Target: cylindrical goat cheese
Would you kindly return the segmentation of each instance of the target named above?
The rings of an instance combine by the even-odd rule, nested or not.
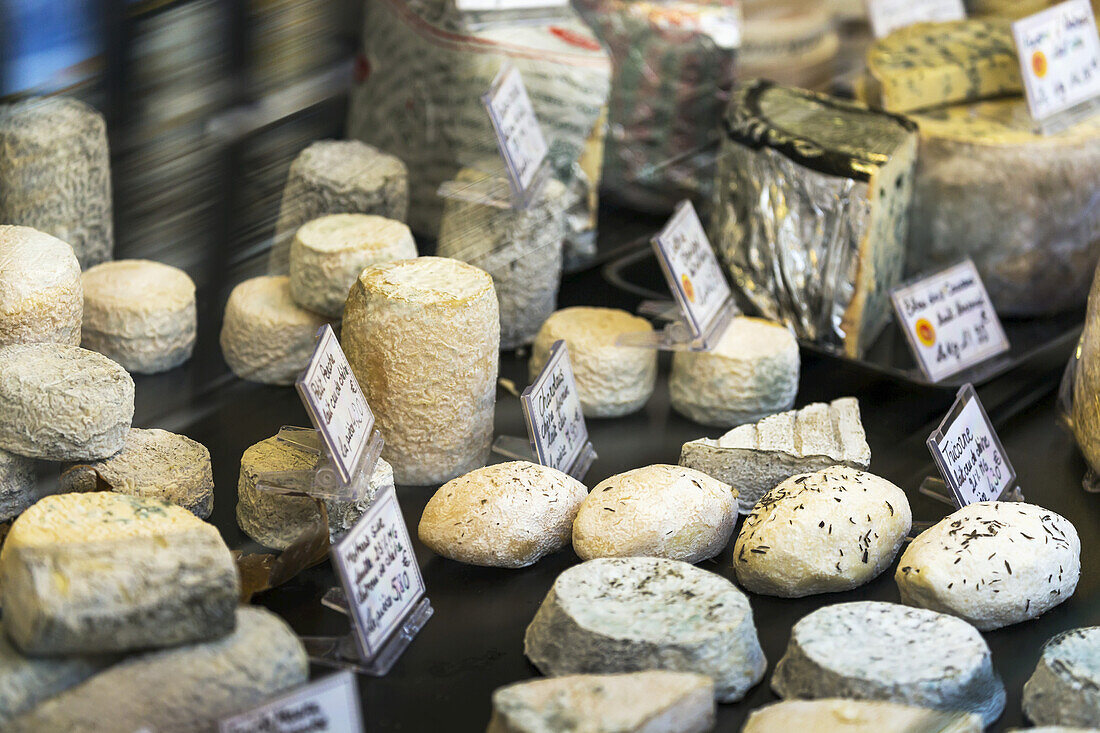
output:
[[[62,97],[32,99],[0,107],[0,222],[30,226],[57,237],[71,245],[82,267],[88,267],[111,258],[113,250],[112,202],[109,153],[105,119],[97,110],[78,100]]]
[[[149,374],[167,371],[187,361],[192,353],[196,337],[197,321],[194,282],[183,270],[161,263],[145,260],[121,260],[93,266],[83,274],[84,308],[82,331],[82,346],[110,357],[131,372]]]
[[[0,522],[5,522],[16,517],[35,502],[38,498],[36,490],[36,477],[33,459],[0,450]]]
[[[80,266],[71,246],[55,237],[27,226],[0,225],[0,347],[21,343],[53,342],[77,346],[80,342],[83,301]]]
[[[223,356],[234,373],[240,378],[256,382],[280,385],[291,385],[306,366],[314,349],[318,330],[329,321],[322,316],[300,307],[291,296],[289,278],[285,276],[258,276],[238,284],[231,293],[226,307],[220,339]]]
[[[363,271],[349,295],[342,330],[342,343],[350,363],[372,409],[385,442],[383,457],[392,464],[397,484],[427,485],[444,482],[484,465],[491,449],[500,335],[497,299],[491,277],[479,268],[454,260],[432,256],[375,265]]]
[[[341,318],[350,289],[363,269],[371,265],[392,260],[415,258],[418,253],[412,233],[402,222],[380,216],[359,214],[333,214],[323,216],[306,223],[297,230],[290,248],[290,288],[294,300],[303,307],[335,319]]]

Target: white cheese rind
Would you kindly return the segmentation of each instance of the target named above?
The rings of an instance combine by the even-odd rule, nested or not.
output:
[[[741,733],[788,733],[792,731],[811,731],[815,733],[882,733],[886,731],[920,731],[924,733],[982,733],[982,718],[972,713],[940,711],[888,702],[874,702],[844,699],[824,699],[820,700],[790,700],[766,705],[751,712]]]
[[[5,522],[17,516],[37,500],[35,464],[33,460],[0,449],[0,522]]]
[[[43,701],[86,680],[113,661],[112,657],[69,657],[57,659],[27,657],[22,654],[10,644],[6,638],[0,635],[0,726],[5,726],[15,717],[30,710]]]
[[[726,579],[682,562],[655,558],[598,558],[573,567],[560,574],[525,633],[525,654],[545,675],[558,676],[569,674],[631,672],[655,669],[701,673],[713,678],[717,702],[735,702],[762,679],[767,664],[757,637],[748,598]]]
[[[1096,725],[1100,718],[1100,627],[1089,627],[1070,630],[1053,637],[1045,645],[1035,670],[1023,687],[1023,710],[1028,719],[1036,725],[1080,726],[1085,728]]]
[[[29,227],[2,225],[0,229],[0,347],[18,343],[50,342],[79,346],[83,303],[83,293],[79,264],[71,246],[57,238]]]

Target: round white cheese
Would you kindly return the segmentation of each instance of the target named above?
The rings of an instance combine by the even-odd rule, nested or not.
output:
[[[941,711],[889,702],[875,702],[845,699],[825,699],[821,700],[792,700],[769,704],[752,711],[741,733],[788,733],[792,731],[810,731],[814,733],[879,733],[903,731],[933,733],[982,733],[983,727],[981,718],[973,713]]]
[[[1100,719],[1100,627],[1096,626],[1066,631],[1050,639],[1045,645],[1035,670],[1023,687],[1023,710],[1028,719],[1037,725],[1080,726],[1084,727],[1095,726]]]
[[[35,466],[33,459],[0,450],[0,522],[5,522],[17,516],[37,500]]]
[[[79,264],[71,246],[57,238],[29,227],[0,225],[0,347],[17,343],[56,342],[75,346],[79,345],[83,307],[83,294]]]

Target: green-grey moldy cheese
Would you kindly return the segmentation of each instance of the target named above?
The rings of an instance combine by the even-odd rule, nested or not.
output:
[[[28,657],[19,652],[4,636],[0,634],[0,728],[4,728],[15,717],[33,708],[41,702],[82,682],[116,660],[112,656],[76,656],[60,658]]]
[[[38,498],[36,483],[35,465],[33,460],[0,449],[0,523],[12,519],[34,503]]]
[[[1100,721],[1100,625],[1067,631],[1054,637],[1046,643],[1036,669],[1024,686],[1023,697],[1023,711],[1035,725],[1094,726]]]

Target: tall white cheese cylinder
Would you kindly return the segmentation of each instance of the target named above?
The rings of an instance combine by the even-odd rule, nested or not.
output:
[[[442,483],[486,464],[492,441],[500,330],[497,299],[491,277],[479,268],[454,260],[432,256],[378,264],[364,270],[351,291],[344,312],[341,343],[377,420],[386,444],[382,456],[392,464],[397,484],[423,485]]]
[[[83,308],[83,295],[80,266],[70,245],[54,237],[30,227],[0,225],[0,347],[22,343],[60,343],[75,346],[80,343]]]

